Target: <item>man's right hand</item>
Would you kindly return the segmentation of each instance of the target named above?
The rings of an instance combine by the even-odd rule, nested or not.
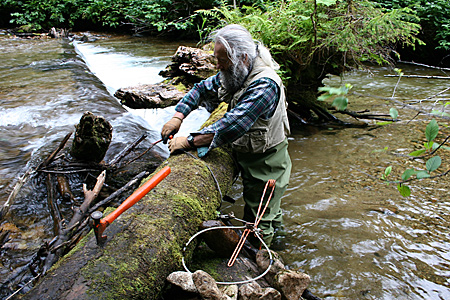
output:
[[[170,135],[174,135],[175,134],[179,131],[182,121],[182,119],[178,117],[174,116],[173,118],[166,123],[163,127],[161,132],[161,136],[163,140],[164,143],[167,143],[167,141]]]

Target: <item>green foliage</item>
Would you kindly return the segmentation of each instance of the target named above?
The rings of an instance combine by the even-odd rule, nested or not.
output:
[[[414,175],[418,179],[430,178],[432,172],[436,171],[442,164],[442,159],[437,155],[428,159],[425,164],[425,170],[406,169],[401,176],[401,181],[393,181],[397,183],[397,187],[402,196],[407,197],[411,194],[410,188],[406,185],[404,183],[410,180]],[[425,136],[427,141],[424,145],[424,149],[420,149],[410,153],[411,156],[418,156],[429,153],[429,154],[438,147],[434,141],[437,136],[439,132],[439,126],[436,120],[432,119],[426,127],[425,132]],[[382,174],[381,179],[389,183],[388,178],[392,171],[392,166],[388,166],[385,170],[384,174]],[[441,149],[450,150],[450,148],[441,145]]]
[[[398,116],[398,110],[395,108],[390,108],[390,109],[389,113],[392,118],[392,119],[397,120]]]
[[[95,24],[107,27],[116,28],[123,25],[133,28],[135,32],[142,31],[165,31],[180,30],[187,31],[195,29],[193,15],[195,10],[202,8],[212,8],[216,0],[188,1],[156,0],[44,0],[5,0],[0,6],[13,11],[10,22],[19,25],[25,25],[36,30],[47,30],[52,27],[69,28],[88,20]]]
[[[345,84],[339,88],[327,87],[328,86],[323,87],[319,87],[319,92],[325,92],[325,93],[319,96],[317,100],[322,101],[332,98],[334,96],[336,96],[333,101],[331,105],[337,110],[340,111],[345,111],[348,105],[348,99],[346,96],[351,88],[352,88],[352,84]]]
[[[256,39],[261,41],[270,48],[275,59],[284,71],[283,76],[287,84],[315,80],[321,82],[322,78],[328,74],[340,74],[348,68],[354,66],[362,66],[363,61],[373,61],[381,64],[391,61],[392,48],[398,43],[412,46],[420,42],[415,36],[420,29],[413,10],[407,8],[386,11],[369,1],[337,1],[331,0],[313,1],[294,0],[267,2],[264,10],[256,7],[244,7],[240,9],[233,9],[225,4],[208,11],[204,10],[197,12],[208,18],[210,26],[214,26],[220,21],[220,25],[227,23],[237,23],[246,27]],[[303,72],[312,65],[320,73]]]
[[[43,29],[48,29],[52,27],[72,27],[74,23],[82,14],[82,9],[84,4],[82,0],[54,0],[50,1],[32,0],[17,1],[13,0],[5,0],[1,6],[14,10],[13,11],[10,22],[21,26],[25,26],[30,31],[39,31]]]
[[[428,39],[432,40],[437,44],[436,48],[439,49],[450,50],[450,1],[446,0],[373,0],[376,2],[389,9],[396,8],[403,8],[408,7],[414,10],[420,19],[420,23],[423,28],[423,33],[424,39]]]

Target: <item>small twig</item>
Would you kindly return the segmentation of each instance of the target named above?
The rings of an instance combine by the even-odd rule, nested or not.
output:
[[[12,298],[13,297],[24,288],[33,281],[38,278],[41,274],[40,272],[39,274],[38,274],[29,281],[26,283],[12,294],[5,299],[6,300],[8,300]]]
[[[425,154],[421,156],[416,156],[410,157],[412,160],[417,159],[425,158],[430,156],[437,152],[438,148],[439,149],[450,139],[450,135],[448,136],[447,136],[445,140],[441,143],[440,143],[438,147],[437,147],[432,151],[429,153]]]
[[[131,188],[131,187],[137,183],[144,177],[149,175],[149,172],[145,171],[143,171],[137,175],[125,185],[110,195],[110,196],[99,202],[91,208],[90,207],[89,214],[90,214],[96,210],[100,207],[105,205],[109,203],[119,196],[124,192]]]
[[[59,152],[63,149],[71,135],[72,135],[72,132],[69,132],[60,143],[56,149],[35,169],[38,171],[43,168],[44,168],[51,163]]]
[[[47,174],[46,180],[47,192],[47,199],[48,205],[53,221],[53,227],[54,235],[58,235],[60,228],[59,223],[60,225],[61,216],[60,212],[54,200],[54,189],[51,180],[51,175]]]
[[[51,170],[45,169],[39,171],[44,173],[61,174],[71,174],[75,173],[90,172],[96,172],[100,170],[96,169],[87,169],[69,170],[66,171],[62,170]]]
[[[108,165],[111,167],[115,166],[120,160],[131,152],[138,144],[144,140],[147,136],[148,135],[144,134],[143,135],[131,144],[129,145],[123,150],[114,158],[110,161]]]
[[[339,113],[349,115],[355,118],[362,119],[370,119],[382,121],[390,121],[392,122],[397,121],[399,120],[394,120],[391,118],[382,118],[390,115],[382,114],[378,115],[374,114],[360,114],[356,112],[354,112],[347,110],[343,110],[345,111],[336,111]]]

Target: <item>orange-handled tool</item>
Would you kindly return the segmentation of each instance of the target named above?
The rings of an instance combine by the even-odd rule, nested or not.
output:
[[[125,211],[131,207],[136,203],[158,184],[166,177],[170,174],[171,170],[169,166],[166,166],[153,176],[124,201],[121,205],[107,216],[102,219],[103,214],[99,211],[96,211],[91,214],[91,216],[94,221],[94,230],[96,237],[98,245],[103,245],[107,237],[103,235],[104,230],[119,216]]]

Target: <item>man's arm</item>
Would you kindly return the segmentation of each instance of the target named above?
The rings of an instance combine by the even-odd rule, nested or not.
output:
[[[279,96],[279,86],[272,80],[267,78],[263,78],[252,83],[233,109],[225,114],[220,120],[198,132],[192,134],[194,137],[194,147],[201,147],[207,146],[208,150],[206,152],[221,145],[232,142],[240,137],[251,128],[259,117],[266,119],[272,117],[277,107]],[[186,137],[176,137],[169,148],[172,152],[178,149],[186,149],[191,148]]]

